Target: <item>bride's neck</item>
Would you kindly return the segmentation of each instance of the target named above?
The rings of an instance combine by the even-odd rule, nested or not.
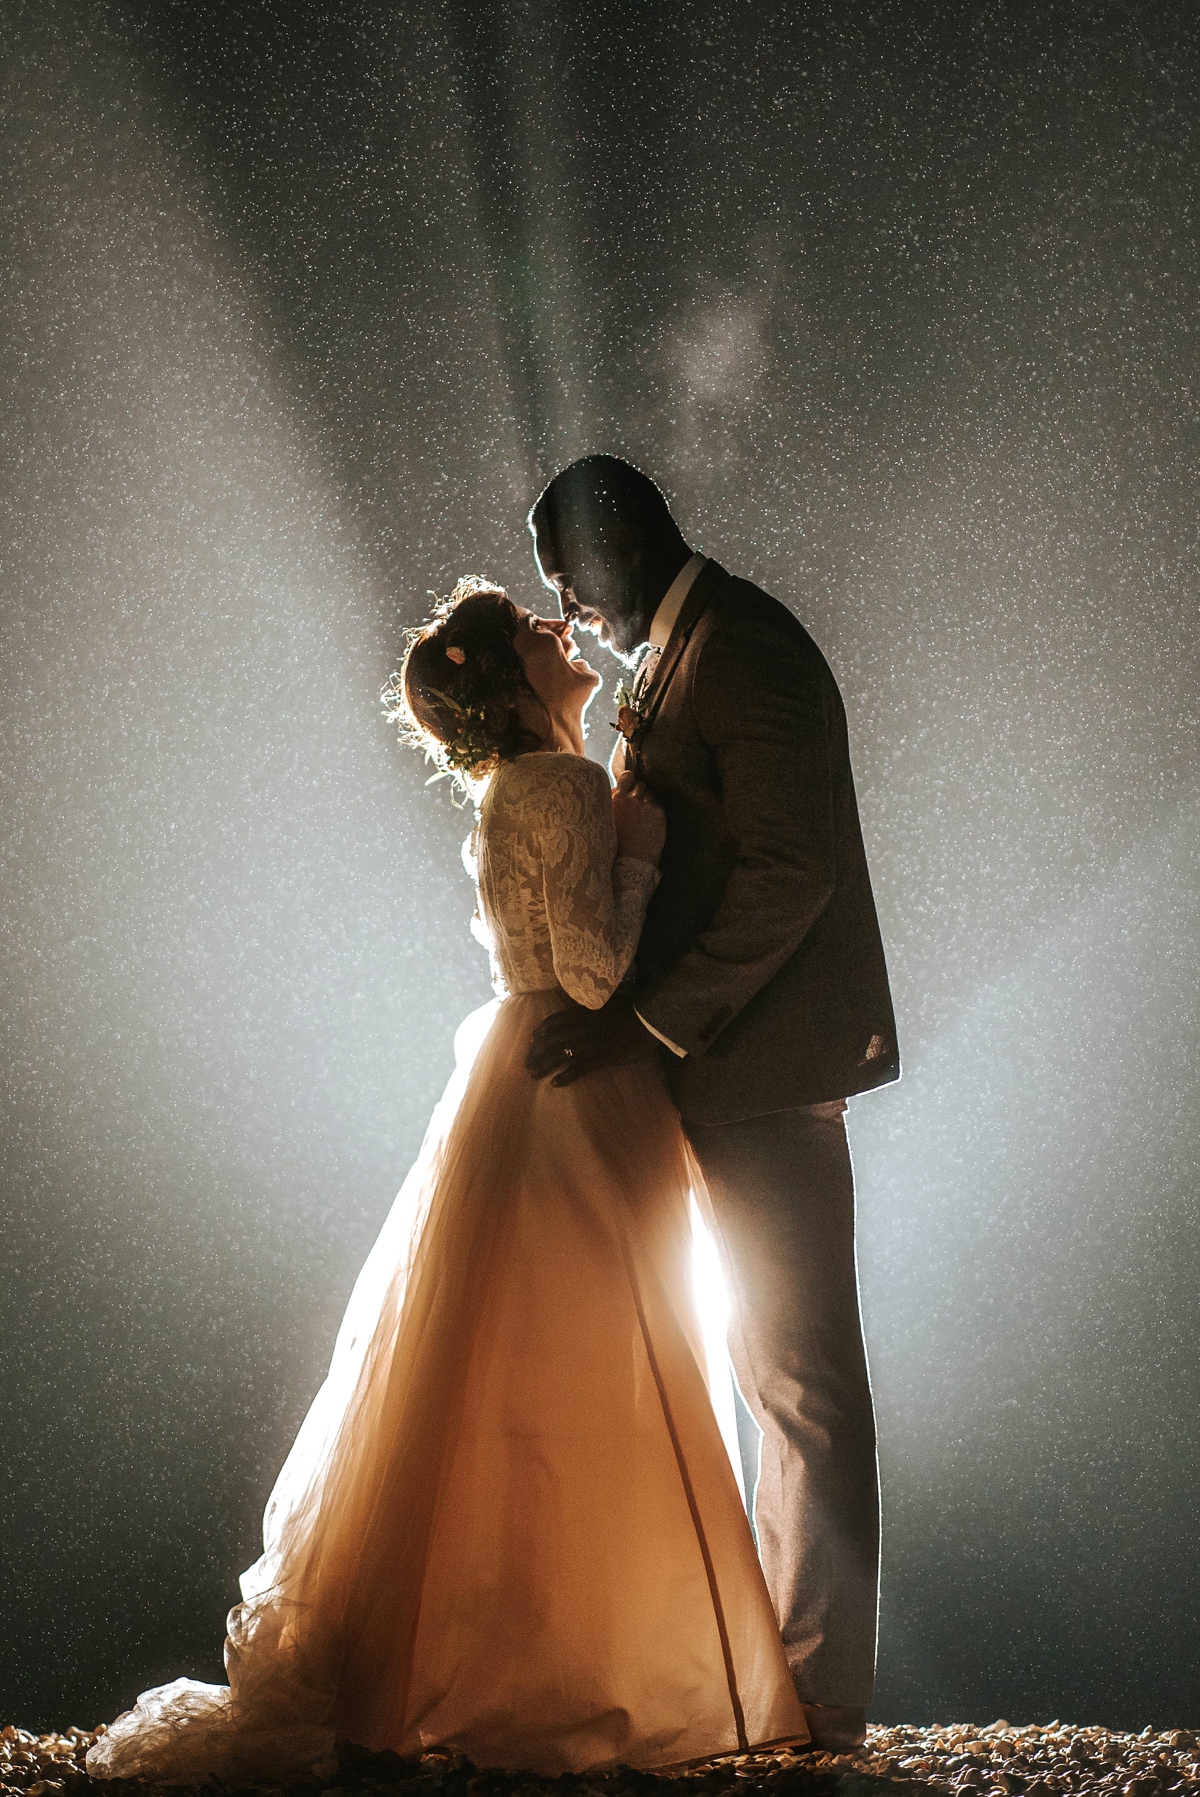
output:
[[[552,710],[549,714],[549,730],[546,729],[547,712],[539,705],[535,706],[522,701],[521,706],[522,721],[532,734],[541,737],[541,752],[562,752],[581,756],[585,754],[582,710],[575,710],[570,715]]]
[[[551,716],[551,730],[543,745],[543,750],[570,753],[581,756],[585,753],[582,717],[577,715],[571,718]]]

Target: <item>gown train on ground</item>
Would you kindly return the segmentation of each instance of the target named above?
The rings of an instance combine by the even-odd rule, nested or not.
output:
[[[144,1694],[88,1754],[93,1776],[276,1784],[331,1772],[335,1739],[412,1756],[434,1748],[467,1754],[475,1763],[555,1774],[622,1763],[654,1768],[772,1741],[807,1738],[738,1487],[706,1383],[707,1361],[694,1298],[691,1205],[708,1201],[656,1059],[600,1072],[562,1088],[532,1079],[523,1066],[533,1029],[570,997],[601,1004],[629,967],[654,870],[617,860],[604,771],[572,757],[531,755],[500,770],[483,806],[479,894],[497,942],[498,984],[509,993],[459,1030],[457,1067],[418,1156],[355,1286],[324,1382],[280,1474],[265,1514],[263,1556],[241,1577],[242,1601],[229,1615],[225,1688],[183,1680]]]

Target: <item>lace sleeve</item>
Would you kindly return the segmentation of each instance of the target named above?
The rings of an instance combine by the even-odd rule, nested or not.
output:
[[[469,926],[472,936],[492,958],[494,951],[494,941],[478,899],[479,868],[478,863],[479,837],[479,824],[478,816],[470,834],[464,839],[461,849],[461,857],[464,869],[476,888],[476,903]]]
[[[631,967],[649,899],[660,880],[657,868],[647,862],[618,856],[609,782],[603,769],[587,759],[563,756],[553,764],[553,779],[547,782],[541,832],[543,891],[556,978],[568,996],[592,1010],[604,1005]]]

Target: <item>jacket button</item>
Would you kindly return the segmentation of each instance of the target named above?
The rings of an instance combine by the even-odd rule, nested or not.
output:
[[[720,1031],[733,1015],[731,1007],[726,1006],[716,1013],[701,1029],[699,1033],[702,1039],[709,1040]]]

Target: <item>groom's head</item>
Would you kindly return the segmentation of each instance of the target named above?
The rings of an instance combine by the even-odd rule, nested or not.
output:
[[[690,553],[660,489],[640,470],[612,455],[592,455],[575,462],[555,476],[530,510],[528,519],[542,580],[558,594],[563,615],[594,631],[618,655],[626,660],[646,637],[655,609]]]

